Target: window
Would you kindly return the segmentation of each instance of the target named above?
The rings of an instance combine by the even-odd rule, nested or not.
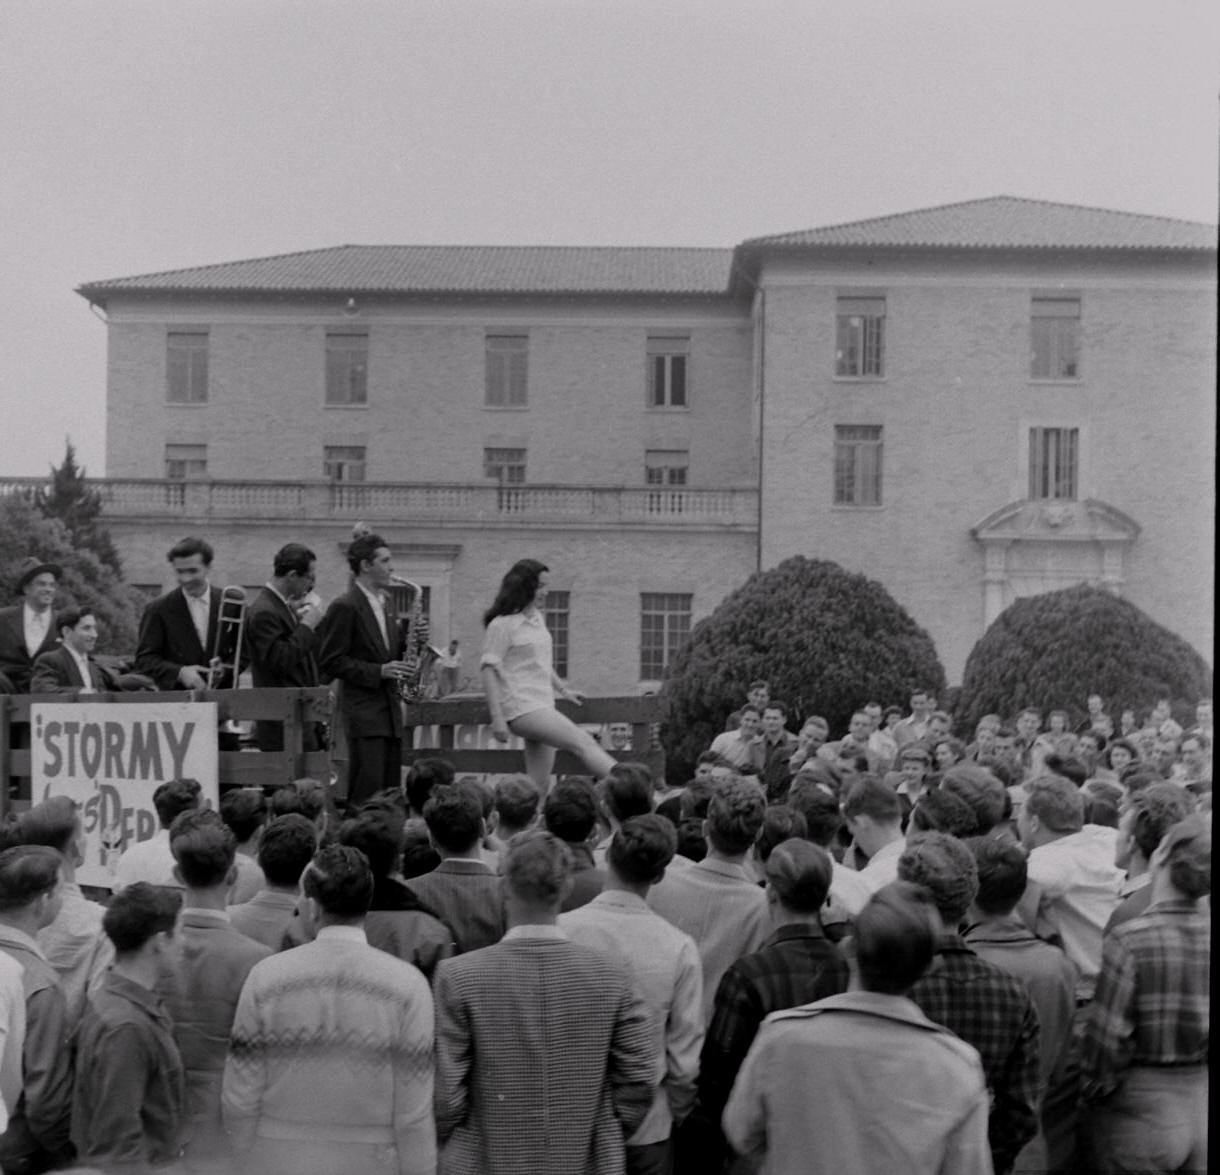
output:
[[[1079,378],[1079,347],[1081,304],[1079,297],[1034,297],[1032,301],[1031,320],[1031,378],[1056,380],[1075,379]]]
[[[882,504],[882,427],[869,425],[835,425],[834,460],[834,492],[833,501],[835,505],[878,506]]]
[[[687,483],[689,456],[686,450],[647,450],[645,457],[645,484],[650,487],[684,487]],[[659,489],[649,492],[647,499],[647,509],[649,513],[681,513],[684,507],[684,496],[681,491],[670,489],[667,493]]]
[[[394,584],[385,590],[389,598],[391,615],[404,622],[409,621],[413,613],[415,601],[413,590],[405,584]],[[423,617],[430,618],[431,595],[431,585],[421,584],[420,610]]]
[[[528,387],[528,335],[488,335],[485,340],[486,363],[485,405],[489,407],[523,407],[527,405]]]
[[[1079,428],[1031,428],[1029,434],[1029,498],[1043,500],[1077,500],[1079,460]]]
[[[650,336],[647,341],[649,406],[655,408],[686,408],[688,404],[688,372],[690,348],[689,336]]]
[[[544,611],[544,620],[552,639],[552,662],[555,673],[562,677],[566,677],[569,671],[569,615],[570,593],[566,591],[548,591]]]
[[[836,311],[836,376],[862,378],[866,377],[877,378],[884,374],[884,333],[886,302],[885,297],[838,297]]]
[[[165,475],[167,479],[180,481],[200,479],[207,476],[207,444],[179,444],[169,443],[165,449]]]
[[[363,405],[367,403],[368,348],[368,334],[363,332],[343,332],[333,331],[326,334],[326,378],[325,401],[327,405]]]
[[[676,653],[686,641],[690,633],[692,596],[688,594],[666,593],[641,593],[641,649],[640,676],[642,680],[658,680],[663,678]]]
[[[523,448],[484,448],[484,476],[498,482],[497,499],[497,509],[503,512],[518,512],[524,509],[524,492],[519,487],[525,483],[527,450]]]
[[[167,336],[167,400],[171,403],[205,403],[207,398],[209,334],[205,331],[170,331]]]
[[[324,447],[324,477],[331,482],[364,482],[366,473],[366,448],[361,446],[333,445]]]

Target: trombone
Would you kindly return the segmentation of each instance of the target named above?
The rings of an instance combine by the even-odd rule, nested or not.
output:
[[[208,690],[223,688],[221,684],[230,673],[231,684],[228,688],[236,688],[240,668],[246,609],[246,592],[239,586],[231,585],[225,587],[222,592],[211,656],[208,663],[206,686]]]

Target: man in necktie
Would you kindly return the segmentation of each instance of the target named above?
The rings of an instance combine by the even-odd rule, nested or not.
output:
[[[92,609],[87,607],[69,607],[56,616],[61,646],[39,656],[33,669],[31,690],[33,694],[78,692],[83,694],[112,691],[124,688],[114,676],[90,656],[99,638],[98,622]]]
[[[34,660],[40,655],[53,649],[59,640],[53,603],[62,571],[61,566],[30,556],[20,563],[15,584],[15,593],[22,597],[22,603],[0,609],[0,693],[29,693]]]

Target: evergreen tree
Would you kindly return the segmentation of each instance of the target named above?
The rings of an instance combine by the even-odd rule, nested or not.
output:
[[[45,517],[60,520],[77,546],[91,550],[103,565],[110,567],[118,576],[122,576],[121,560],[107,529],[100,521],[103,505],[101,493],[87,483],[85,470],[77,465],[74,446],[68,438],[64,460],[59,467],[51,467],[48,487],[36,491],[35,503]]]

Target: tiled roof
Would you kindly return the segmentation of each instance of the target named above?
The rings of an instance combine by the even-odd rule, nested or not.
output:
[[[349,245],[332,248],[86,283],[78,291],[88,298],[123,292],[218,292],[447,293],[570,293],[723,294],[728,290],[733,254],[731,249],[619,247],[613,248],[573,247],[386,246]]]
[[[1216,225],[1014,197],[998,196],[814,229],[755,238],[744,242],[746,248],[796,246],[895,246],[945,248],[1035,248],[1173,250],[1215,250],[1217,243]]]

